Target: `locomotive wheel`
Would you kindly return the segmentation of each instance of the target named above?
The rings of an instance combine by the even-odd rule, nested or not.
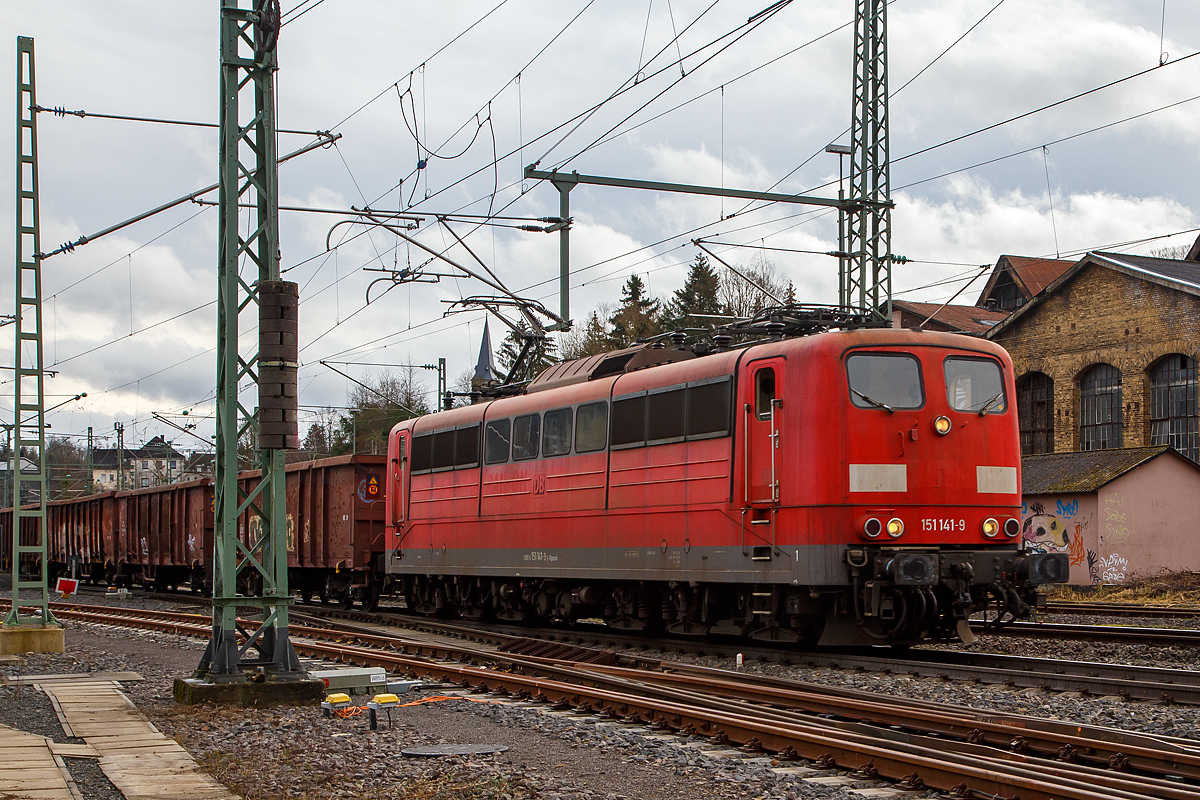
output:
[[[339,596],[337,601],[339,606],[342,610],[350,610],[353,606],[354,600],[352,591],[348,590]]]
[[[311,588],[302,588],[300,591],[300,596],[303,603],[308,604],[312,604],[313,592]]]
[[[380,594],[378,586],[374,584],[370,584],[366,589],[362,600],[362,604],[364,611],[373,612],[377,610],[379,601]]]

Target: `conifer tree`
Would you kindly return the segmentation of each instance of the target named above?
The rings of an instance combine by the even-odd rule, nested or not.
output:
[[[558,361],[557,348],[553,339],[547,336],[534,345],[529,353],[519,374],[512,376],[512,382],[517,383],[531,380],[544,370]],[[515,363],[523,347],[522,337],[527,329],[524,325],[520,325],[521,333],[510,329],[508,334],[502,342],[497,353],[497,360],[502,376],[507,376]]]
[[[697,255],[691,265],[683,286],[675,291],[664,315],[666,324],[671,327],[683,327],[687,322],[686,317],[690,314],[722,314],[722,306],[719,298],[720,278],[716,271],[712,268],[706,255],[702,253]]]
[[[632,274],[622,288],[621,302],[616,311],[609,320],[612,329],[610,339],[615,348],[627,347],[638,339],[653,336],[661,331],[660,315],[661,310],[659,301],[646,296],[644,283],[637,274]]]

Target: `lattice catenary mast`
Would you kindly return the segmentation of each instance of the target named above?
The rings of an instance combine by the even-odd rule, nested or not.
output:
[[[16,273],[15,280],[14,418],[10,470],[13,480],[13,534],[11,607],[4,625],[36,624],[45,625],[57,622],[49,609],[47,555],[45,433],[40,230],[38,184],[37,134],[33,38],[17,37]],[[37,578],[21,580],[22,564],[37,569]],[[20,609],[37,609],[37,616],[21,616]],[[36,596],[18,598],[22,589]],[[22,501],[30,501],[34,508],[22,508]],[[33,463],[34,469],[26,470],[25,461]]]
[[[297,447],[296,394],[298,295],[296,284],[279,280],[278,197],[274,78],[280,18],[278,0],[222,0],[220,29],[221,89],[219,163],[218,345],[217,360],[214,565],[212,637],[193,678],[204,683],[239,683],[254,675],[275,681],[305,678],[288,636],[289,586],[284,474],[284,450]],[[248,493],[238,486],[238,445],[248,439],[254,440],[261,479]],[[258,310],[259,338],[257,352],[242,356],[238,348],[239,312]],[[257,627],[239,644],[236,616],[239,606],[262,609]],[[239,397],[239,383],[258,385],[258,409],[247,408]],[[244,238],[239,225],[239,202],[252,205]],[[246,520],[244,535],[239,537],[239,521]],[[245,274],[239,274],[239,263],[245,261]]]

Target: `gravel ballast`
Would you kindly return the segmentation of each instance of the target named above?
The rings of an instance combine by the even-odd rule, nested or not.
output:
[[[764,754],[714,755],[709,743],[654,733],[651,729],[478,696],[393,709],[391,729],[382,714],[378,732],[369,732],[366,715],[327,719],[315,708],[252,710],[211,706],[180,707],[171,699],[171,682],[194,669],[205,643],[195,639],[68,621],[66,655],[29,655],[20,669],[22,673],[130,670],[143,674],[145,682],[127,684],[126,693],[160,730],[179,741],[205,769],[239,795],[257,800],[364,798],[573,798],[681,800],[688,798],[827,798],[849,800],[848,786],[820,786],[771,771],[777,764]],[[949,682],[941,680],[752,662],[743,671],[932,701],[1200,740],[1200,709]],[[1197,668],[1200,657],[1191,649],[987,637],[964,649],[1061,658]],[[0,689],[0,722],[66,742],[48,699],[29,687]],[[495,744],[509,748],[498,755],[425,759],[401,756],[403,748],[450,743]],[[71,758],[69,766],[85,797],[120,798],[94,764]],[[662,654],[666,658],[733,670],[733,659]],[[177,610],[179,606],[136,596],[115,605]],[[855,786],[882,786],[877,780]],[[83,603],[102,602],[85,596]]]

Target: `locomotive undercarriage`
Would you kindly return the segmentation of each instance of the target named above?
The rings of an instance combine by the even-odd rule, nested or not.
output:
[[[928,641],[973,640],[968,621],[974,613],[984,612],[986,624],[998,626],[1026,616],[1045,599],[1036,586],[1065,580],[1067,565],[1062,554],[1023,555],[1012,551],[946,551],[850,548],[846,551],[847,584],[839,586],[633,581],[614,582],[547,578],[409,575],[396,578],[396,588],[412,612],[433,616],[539,624],[555,621],[597,620],[619,630],[698,636],[714,635],[828,646],[875,644],[906,645]]]

